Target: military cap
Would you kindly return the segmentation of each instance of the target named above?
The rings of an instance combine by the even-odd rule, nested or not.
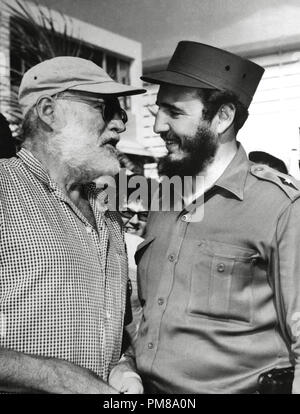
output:
[[[147,74],[140,78],[148,83],[161,84],[165,83],[194,88],[205,88],[221,90],[228,90],[236,94],[241,102],[248,108],[259,83],[264,72],[264,68],[248,60],[224,50],[208,45],[191,41],[183,41],[179,42],[166,70]]]
[[[265,164],[271,167],[276,170],[285,174],[288,174],[288,170],[284,162],[280,159],[266,152],[262,151],[250,151],[248,155],[249,160],[257,164]]]

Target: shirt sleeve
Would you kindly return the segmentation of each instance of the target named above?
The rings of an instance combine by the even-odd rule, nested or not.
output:
[[[297,199],[286,208],[278,220],[273,247],[274,249],[273,260],[274,280],[276,305],[278,313],[279,322],[284,338],[289,344],[295,364],[295,374],[292,393],[300,394],[300,199]]]

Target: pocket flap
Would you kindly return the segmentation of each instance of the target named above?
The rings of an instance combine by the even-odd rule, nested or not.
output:
[[[219,242],[208,240],[202,240],[199,244],[200,248],[208,254],[212,256],[222,257],[229,259],[234,259],[240,261],[248,261],[257,259],[259,257],[259,253],[252,249],[226,243]]]

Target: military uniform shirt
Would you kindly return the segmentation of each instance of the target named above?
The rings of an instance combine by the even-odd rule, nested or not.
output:
[[[265,166],[252,165],[247,158],[241,145],[234,158],[212,188],[207,191],[204,197],[204,218],[198,222],[191,221],[194,212],[151,212],[145,239],[138,247],[137,253],[139,297],[144,309],[136,349],[137,365],[150,392],[175,393],[251,393],[256,391],[258,375],[274,367],[289,365],[289,353],[282,331],[290,338],[296,365],[294,392],[300,392],[300,383],[298,363],[300,351],[300,195],[297,182]]]

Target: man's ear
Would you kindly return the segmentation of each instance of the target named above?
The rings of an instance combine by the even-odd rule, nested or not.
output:
[[[216,113],[217,123],[216,127],[217,129],[217,133],[221,135],[222,134],[223,134],[230,128],[233,123],[235,117],[236,109],[234,105],[230,103],[229,104],[225,104],[220,107],[217,114]]]
[[[52,97],[48,96],[43,96],[45,97],[42,97],[37,101],[36,108],[39,118],[45,125],[52,129],[52,127],[54,120],[54,113],[55,101]]]

